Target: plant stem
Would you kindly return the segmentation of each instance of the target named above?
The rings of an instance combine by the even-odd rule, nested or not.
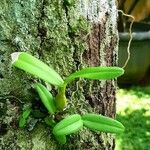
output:
[[[59,109],[64,109],[66,107],[67,103],[66,95],[65,94],[66,88],[66,84],[63,84],[63,86],[59,88],[59,91],[57,95],[55,100],[56,104],[56,107]]]

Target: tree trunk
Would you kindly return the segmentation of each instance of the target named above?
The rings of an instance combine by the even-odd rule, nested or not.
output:
[[[118,36],[116,24],[117,13],[115,0],[59,0],[2,0],[0,3],[0,65],[0,99],[1,107],[0,111],[1,117],[1,142],[0,149],[7,150],[71,150],[75,149],[80,150],[95,150],[114,149],[114,137],[112,134],[100,133],[95,133],[85,128],[76,134],[73,134],[67,137],[67,143],[63,146],[57,142],[52,134],[52,130],[50,127],[46,126],[42,119],[31,116],[25,129],[19,129],[18,124],[19,116],[24,108],[28,105],[32,105],[34,107],[40,108],[37,94],[32,87],[32,85],[37,79],[16,68],[12,68],[10,56],[12,52],[19,51],[25,51],[30,53],[43,61],[56,70],[61,76],[66,77],[71,73],[87,66],[116,66],[117,56]],[[89,112],[93,112],[114,118],[115,116],[115,100],[116,80],[99,81],[92,81],[80,79],[71,83],[67,88],[67,97],[69,101],[68,107],[58,115],[66,116],[74,113],[84,114]],[[53,94],[55,95],[56,90],[53,90]]]

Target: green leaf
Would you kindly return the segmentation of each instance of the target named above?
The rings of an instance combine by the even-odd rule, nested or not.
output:
[[[111,118],[100,115],[94,114],[87,114],[82,116],[83,124],[85,126],[89,128],[94,131],[96,130],[99,131],[105,132],[116,133],[120,133],[124,131],[124,126],[119,122]]]
[[[63,80],[58,73],[51,68],[47,65],[41,61],[29,54],[24,52],[15,52],[11,54],[12,60],[12,65],[14,65],[16,67],[25,71],[42,79],[45,81],[46,81],[54,85],[61,86],[64,82]]]
[[[65,135],[61,135],[59,136],[55,135],[55,137],[59,143],[64,144],[66,143],[66,136]]]
[[[77,114],[73,114],[75,115],[72,115],[64,119],[57,124],[56,125],[53,129],[53,134],[58,136],[62,135],[66,135],[76,132],[83,127],[83,121],[81,120],[81,116]]]
[[[21,117],[20,116],[19,122],[19,126],[20,128],[24,128],[26,124],[27,120]]]
[[[56,108],[53,96],[51,94],[47,89],[47,88],[42,85],[43,84],[38,83],[37,82],[34,86],[38,93],[40,97],[42,102],[43,102],[44,106],[46,107],[49,112],[50,113],[54,114],[56,112]]]
[[[27,119],[29,116],[32,110],[31,108],[28,108],[23,112],[22,117],[25,119]]]
[[[19,119],[19,126],[20,128],[24,128],[28,119],[30,114],[32,110],[31,108],[27,108],[26,111],[25,109]]]
[[[53,127],[57,124],[56,123],[54,120],[55,119],[53,119],[49,116],[48,116],[44,118],[45,123],[50,126]]]
[[[106,80],[115,78],[121,76],[124,72],[125,71],[121,68],[117,67],[88,67],[90,68],[86,68],[76,72],[72,74],[68,77],[65,79],[65,83],[67,83],[75,79],[76,78],[84,78],[96,80]]]

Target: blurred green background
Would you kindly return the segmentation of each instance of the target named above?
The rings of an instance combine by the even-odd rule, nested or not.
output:
[[[130,59],[125,69],[125,73],[122,77],[118,79],[118,83],[120,88],[117,92],[117,119],[124,124],[125,128],[125,132],[121,134],[116,136],[116,146],[115,150],[150,150],[150,0],[118,0],[118,9],[122,10],[127,14],[134,16],[135,20],[133,24],[132,30],[133,34],[133,40],[131,44],[130,50],[131,54]],[[129,38],[129,27],[131,22],[131,18],[123,16],[120,12],[119,17],[118,28],[120,37],[119,46],[119,66],[122,67],[127,59],[127,49]]]
[[[150,148],[150,86],[146,87],[134,87],[127,89],[119,89],[117,93],[117,120],[121,121],[124,124],[125,128],[126,128],[124,133],[120,135],[117,136],[116,143],[116,149],[114,150],[149,150]]]

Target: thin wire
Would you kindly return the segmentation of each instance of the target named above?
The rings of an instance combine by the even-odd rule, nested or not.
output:
[[[125,68],[129,61],[131,53],[130,52],[130,48],[133,37],[132,34],[132,27],[135,19],[134,16],[124,13],[122,10],[118,10],[118,12],[120,12],[125,16],[131,18],[132,20],[130,24],[129,30],[129,34],[130,38],[128,43],[127,50],[128,55],[126,60],[122,68]]]

